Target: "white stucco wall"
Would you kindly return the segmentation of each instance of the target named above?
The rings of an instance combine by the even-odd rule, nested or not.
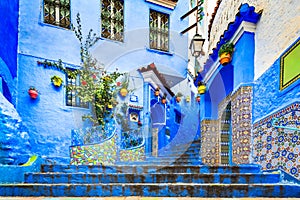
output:
[[[256,12],[263,10],[260,21],[257,24],[255,35],[256,42],[255,53],[255,80],[258,78],[274,63],[287,47],[291,45],[300,35],[300,0],[294,0],[281,1],[277,0],[227,0],[221,2],[220,6],[214,20],[210,35],[211,35],[208,48],[208,53],[206,59],[212,51],[212,49],[216,47],[217,42],[219,42],[221,36],[227,28],[228,24],[234,21],[236,15],[241,4],[247,3],[251,6],[254,6]],[[212,2],[215,7],[216,2]]]

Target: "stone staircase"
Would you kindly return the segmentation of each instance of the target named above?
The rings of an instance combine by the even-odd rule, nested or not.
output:
[[[76,197],[80,196],[93,197],[121,196],[182,197],[300,197],[300,186],[292,183],[284,182],[280,173],[262,173],[259,165],[223,166],[205,166],[200,164],[199,158],[199,142],[195,141],[187,146],[183,145],[178,146],[174,150],[165,152],[164,156],[153,158],[149,158],[143,162],[123,163],[117,163],[113,166],[55,165],[42,165],[40,173],[25,173],[25,182],[20,184],[0,184],[0,196],[69,196]]]

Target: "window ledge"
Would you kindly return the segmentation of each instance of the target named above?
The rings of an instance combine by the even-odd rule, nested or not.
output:
[[[177,4],[177,1],[179,0],[144,0],[147,2],[153,3],[158,5],[163,6],[165,7],[173,10]]]
[[[153,49],[146,47],[146,50],[150,52],[157,53],[157,54],[166,55],[173,56],[174,54],[174,53],[162,51],[161,50]]]

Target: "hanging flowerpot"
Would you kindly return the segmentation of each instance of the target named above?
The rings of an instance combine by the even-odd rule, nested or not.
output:
[[[29,96],[33,99],[36,99],[38,96],[38,90],[36,90],[36,88],[32,86],[31,86],[28,91]]]
[[[205,93],[206,89],[206,85],[202,82],[200,82],[202,81],[198,82],[198,89],[197,87],[198,92],[200,95]]]
[[[182,93],[180,93],[180,92],[176,94],[176,98],[175,98],[177,103],[180,103],[181,101],[181,97],[183,96]]]
[[[159,96],[160,92],[159,88],[156,88],[154,92],[155,97],[156,96]]]
[[[161,101],[162,104],[166,104],[166,100],[167,102],[166,98],[162,98]]]
[[[51,81],[54,86],[59,87],[62,85],[63,81],[61,77],[55,75],[51,77]]]
[[[119,94],[123,97],[126,97],[128,93],[128,90],[125,88],[121,88],[119,93],[121,93]]]
[[[186,102],[189,103],[190,101],[190,96],[187,96],[186,98]]]
[[[231,54],[227,53],[224,53],[220,55],[219,60],[220,64],[225,65],[226,65],[231,62],[232,59]]]
[[[199,102],[200,102],[201,99],[199,95],[196,97],[196,101]]]
[[[234,52],[234,47],[233,43],[228,42],[224,44],[220,47],[220,48],[218,52],[219,60],[219,61],[222,65],[226,65],[231,62],[232,58],[233,50]]]

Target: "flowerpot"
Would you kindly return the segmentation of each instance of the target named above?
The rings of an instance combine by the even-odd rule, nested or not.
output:
[[[230,63],[232,58],[230,53],[225,53],[227,52],[223,53],[222,53],[219,58],[219,62],[223,65],[228,65],[226,64]]]
[[[197,102],[200,102],[200,98],[201,100],[200,96],[197,96],[196,99]]]
[[[164,104],[166,104],[166,99],[161,99],[161,103]]]
[[[206,86],[204,85],[200,85],[198,88],[198,93],[200,94],[204,94],[206,90]]]
[[[62,78],[61,78],[57,76],[53,76],[52,78],[51,76],[51,81],[54,86],[56,87],[60,87],[61,86],[63,82]]]
[[[125,88],[122,88],[119,93],[121,93],[119,94],[123,97],[127,96],[128,92],[129,91]]]
[[[36,90],[30,89],[28,91],[29,96],[33,99],[36,99],[38,96],[38,92]]]
[[[176,101],[178,104],[181,100],[181,97],[176,97]]]
[[[155,93],[154,91],[155,96],[159,96],[159,94],[160,92],[156,90]]]
[[[190,97],[188,97],[190,96],[186,97],[186,102],[189,103],[190,101]]]

